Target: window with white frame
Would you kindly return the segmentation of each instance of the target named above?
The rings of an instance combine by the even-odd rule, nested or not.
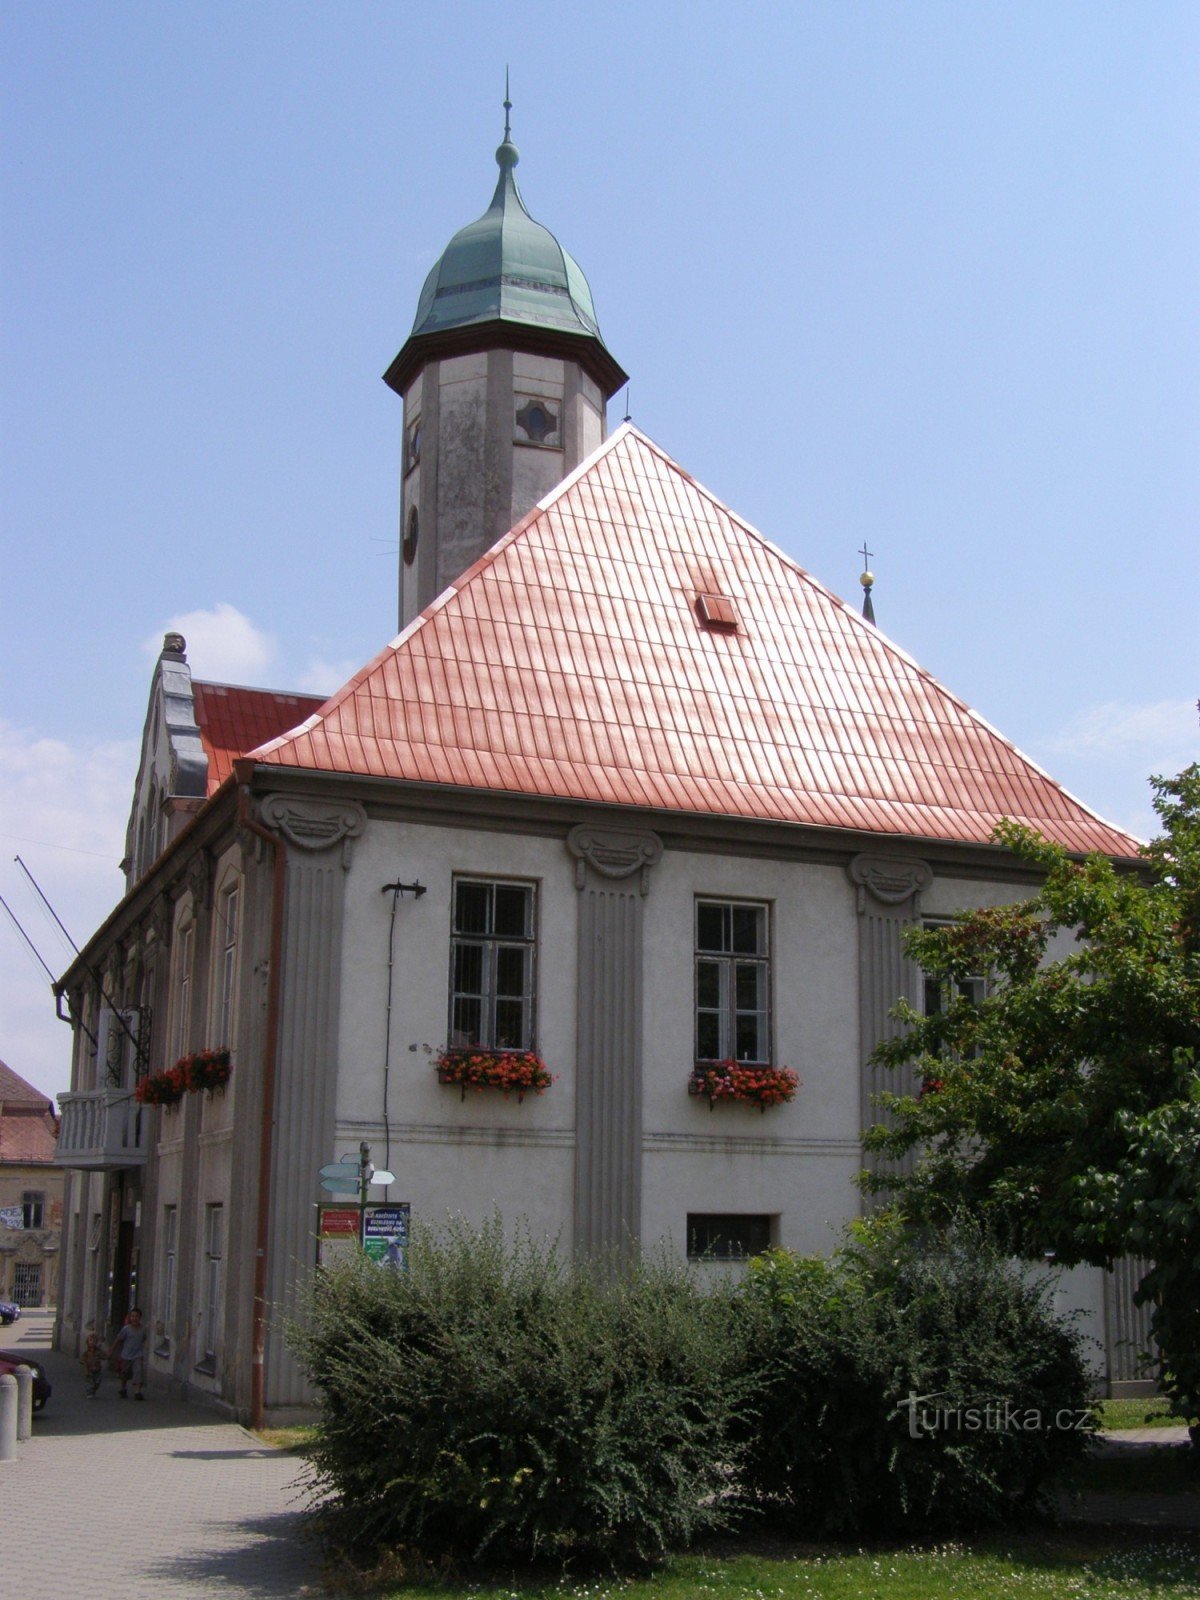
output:
[[[177,1244],[178,1236],[178,1207],[173,1204],[164,1207],[163,1218],[163,1235],[161,1315],[163,1333],[157,1348],[161,1355],[169,1352],[175,1317]]]
[[[191,980],[194,928],[190,923],[179,930],[176,955],[176,986],[175,1053],[177,1057],[182,1056],[188,1048],[190,1029]]]
[[[924,1014],[930,1016],[945,1013],[953,999],[960,997],[966,998],[973,1006],[980,1006],[986,995],[986,980],[982,974],[970,974],[956,980],[945,979],[923,974],[923,988],[922,993]],[[949,922],[929,920],[924,923],[924,929],[930,931],[950,926]]]
[[[202,1339],[204,1360],[203,1364],[211,1368],[215,1366],[219,1323],[221,1308],[224,1216],[222,1204],[208,1204],[205,1209],[205,1255],[203,1331]]]
[[[449,1041],[452,1047],[478,1045],[493,1049],[527,1050],[534,1047],[534,892],[533,885],[492,880],[459,878],[453,884]]]
[[[698,1062],[734,1059],[740,1062],[766,1064],[771,1060],[770,1021],[770,966],[766,904],[697,899],[695,911],[695,1057]]]
[[[22,1196],[22,1226],[26,1229],[40,1229],[44,1227],[45,1196],[44,1191],[23,1191]]]
[[[218,897],[217,939],[216,1010],[216,1043],[228,1047],[232,1042],[235,1023],[236,981],[236,963],[239,926],[239,889],[236,882]]]

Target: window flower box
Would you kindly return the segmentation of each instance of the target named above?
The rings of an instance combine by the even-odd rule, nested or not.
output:
[[[178,1066],[144,1077],[137,1082],[133,1093],[138,1104],[158,1106],[165,1109],[174,1107],[181,1101],[188,1088],[186,1073]]]
[[[186,1093],[223,1089],[229,1080],[232,1070],[229,1049],[223,1048],[200,1051],[181,1057],[173,1067],[142,1078],[135,1087],[134,1094],[138,1103],[168,1109],[178,1105]]]
[[[787,1067],[743,1065],[732,1059],[726,1059],[698,1069],[690,1076],[688,1094],[708,1098],[711,1111],[718,1101],[731,1101],[757,1105],[761,1113],[768,1107],[792,1101],[800,1084],[799,1075]]]
[[[225,1047],[202,1050],[181,1058],[176,1068],[185,1070],[188,1090],[192,1092],[211,1091],[223,1087],[228,1083],[232,1069],[229,1049]]]
[[[437,1056],[435,1064],[439,1083],[459,1086],[464,1100],[468,1088],[474,1091],[498,1088],[505,1096],[515,1093],[520,1103],[526,1093],[541,1095],[555,1080],[543,1060],[532,1052],[469,1047],[443,1050]]]

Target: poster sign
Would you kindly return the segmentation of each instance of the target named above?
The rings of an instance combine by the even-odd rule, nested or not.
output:
[[[370,1205],[365,1208],[364,1229],[364,1250],[368,1257],[376,1262],[406,1271],[409,1239],[410,1207],[409,1202],[384,1205]]]
[[[353,1256],[359,1241],[360,1214],[357,1207],[320,1207],[320,1215],[318,1243],[318,1264],[324,1267],[330,1267]]]

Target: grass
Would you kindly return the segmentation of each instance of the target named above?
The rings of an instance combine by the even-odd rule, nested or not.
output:
[[[674,1560],[652,1577],[638,1580],[566,1579],[543,1581],[518,1579],[452,1583],[411,1582],[361,1590],[385,1600],[700,1600],[962,1600],[1191,1600],[1200,1600],[1200,1534],[1124,1535],[1097,1527],[1078,1534],[1061,1530],[932,1545],[843,1551],[798,1546],[788,1552],[726,1554],[720,1549]]]
[[[253,1430],[254,1436],[267,1446],[292,1454],[304,1454],[316,1431],[315,1425],[304,1425]]]
[[[1161,1427],[1182,1425],[1186,1419],[1172,1412],[1168,1401],[1162,1397],[1149,1397],[1138,1399],[1111,1399],[1097,1402],[1097,1410],[1100,1428],[1107,1430],[1117,1430],[1147,1427]]]

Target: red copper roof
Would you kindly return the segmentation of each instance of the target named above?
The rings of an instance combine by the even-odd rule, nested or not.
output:
[[[324,703],[322,697],[203,682],[192,680],[194,712],[208,762],[207,793],[210,797],[232,771],[232,761],[253,748],[295,727]]]
[[[295,767],[674,811],[725,815],[927,839],[984,843],[1001,817],[1021,819],[1072,850],[1132,856],[1137,842],[1080,804],[890,641],[718,501],[642,434],[625,425],[305,723],[253,752],[260,761]],[[700,595],[731,599],[737,628],[705,626],[696,608]]]

